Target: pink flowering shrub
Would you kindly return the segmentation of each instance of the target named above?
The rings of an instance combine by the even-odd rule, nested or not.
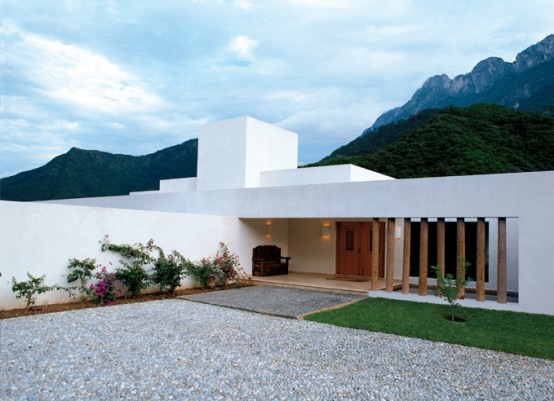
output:
[[[225,243],[221,242],[214,258],[204,258],[198,263],[187,262],[187,273],[198,281],[202,289],[212,285],[217,286],[223,286],[227,287],[236,284],[236,282],[244,273],[239,262],[238,256],[230,251]]]
[[[118,279],[126,289],[129,296],[138,297],[144,289],[148,288],[151,281],[150,275],[144,267],[151,264],[156,260],[153,254],[154,248],[159,249],[154,243],[153,238],[145,245],[138,243],[132,245],[126,244],[114,244],[109,241],[107,234],[101,242],[101,247],[102,251],[111,251],[119,254],[125,258],[120,260],[121,266],[116,268],[115,274]]]
[[[215,274],[216,285],[228,286],[232,284],[236,284],[236,282],[244,273],[243,269],[240,266],[238,255],[230,251],[225,243],[221,242],[220,241],[218,250],[215,257],[212,262],[214,268]]]
[[[112,306],[115,302],[116,298],[120,296],[121,282],[116,279],[115,273],[109,273],[104,265],[101,270],[95,274],[98,281],[94,284],[90,284],[90,288],[93,298],[98,304]]]

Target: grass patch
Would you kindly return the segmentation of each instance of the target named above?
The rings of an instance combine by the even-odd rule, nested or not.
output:
[[[306,317],[306,320],[346,327],[368,330],[449,343],[501,351],[541,358],[554,359],[554,316],[470,308],[463,308],[460,313],[466,318],[467,322],[455,322],[443,319],[449,312],[448,305],[429,304],[376,298],[369,298],[342,308],[313,314]]]

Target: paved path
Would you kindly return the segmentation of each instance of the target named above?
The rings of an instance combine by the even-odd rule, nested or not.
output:
[[[551,400],[554,393],[554,361],[524,357],[460,346],[276,317],[181,300],[165,300],[0,320],[0,397],[2,401],[17,400],[372,400]]]
[[[309,313],[322,310],[363,299],[363,296],[300,289],[264,286],[253,286],[244,288],[182,296],[180,298],[192,301],[227,307],[235,309],[250,311],[276,316],[291,318],[297,318]]]

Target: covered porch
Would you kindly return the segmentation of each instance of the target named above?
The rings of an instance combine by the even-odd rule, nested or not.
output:
[[[434,265],[439,266],[441,271],[455,276],[461,274],[472,279],[462,291],[462,297],[479,303],[512,304],[518,303],[518,218],[490,217],[343,218],[242,219],[251,237],[257,241],[256,245],[273,244],[281,248],[282,255],[291,257],[288,275],[252,276],[253,284],[364,294],[370,296],[400,297],[413,300],[432,302],[436,281],[429,267]],[[469,271],[460,270],[460,260],[471,261]]]

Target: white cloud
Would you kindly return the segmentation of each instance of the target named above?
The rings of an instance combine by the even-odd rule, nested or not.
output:
[[[250,39],[248,36],[240,35],[233,38],[230,42],[228,46],[229,50],[235,53],[242,59],[249,60],[253,58],[252,51],[258,44],[257,40]]]
[[[316,8],[346,9],[352,8],[354,2],[350,0],[287,0],[287,2],[297,6]]]
[[[235,5],[240,8],[244,10],[249,10],[252,8],[252,4],[249,1],[245,0],[235,0]]]
[[[91,51],[34,34],[28,33],[20,29],[14,23],[3,23],[1,35],[10,39],[6,47],[6,56],[10,61],[12,68],[17,69],[20,74],[41,89],[42,93],[54,102],[63,101],[84,109],[109,113],[136,112],[159,107],[163,102],[157,95],[148,92],[141,80],[101,55]]]

